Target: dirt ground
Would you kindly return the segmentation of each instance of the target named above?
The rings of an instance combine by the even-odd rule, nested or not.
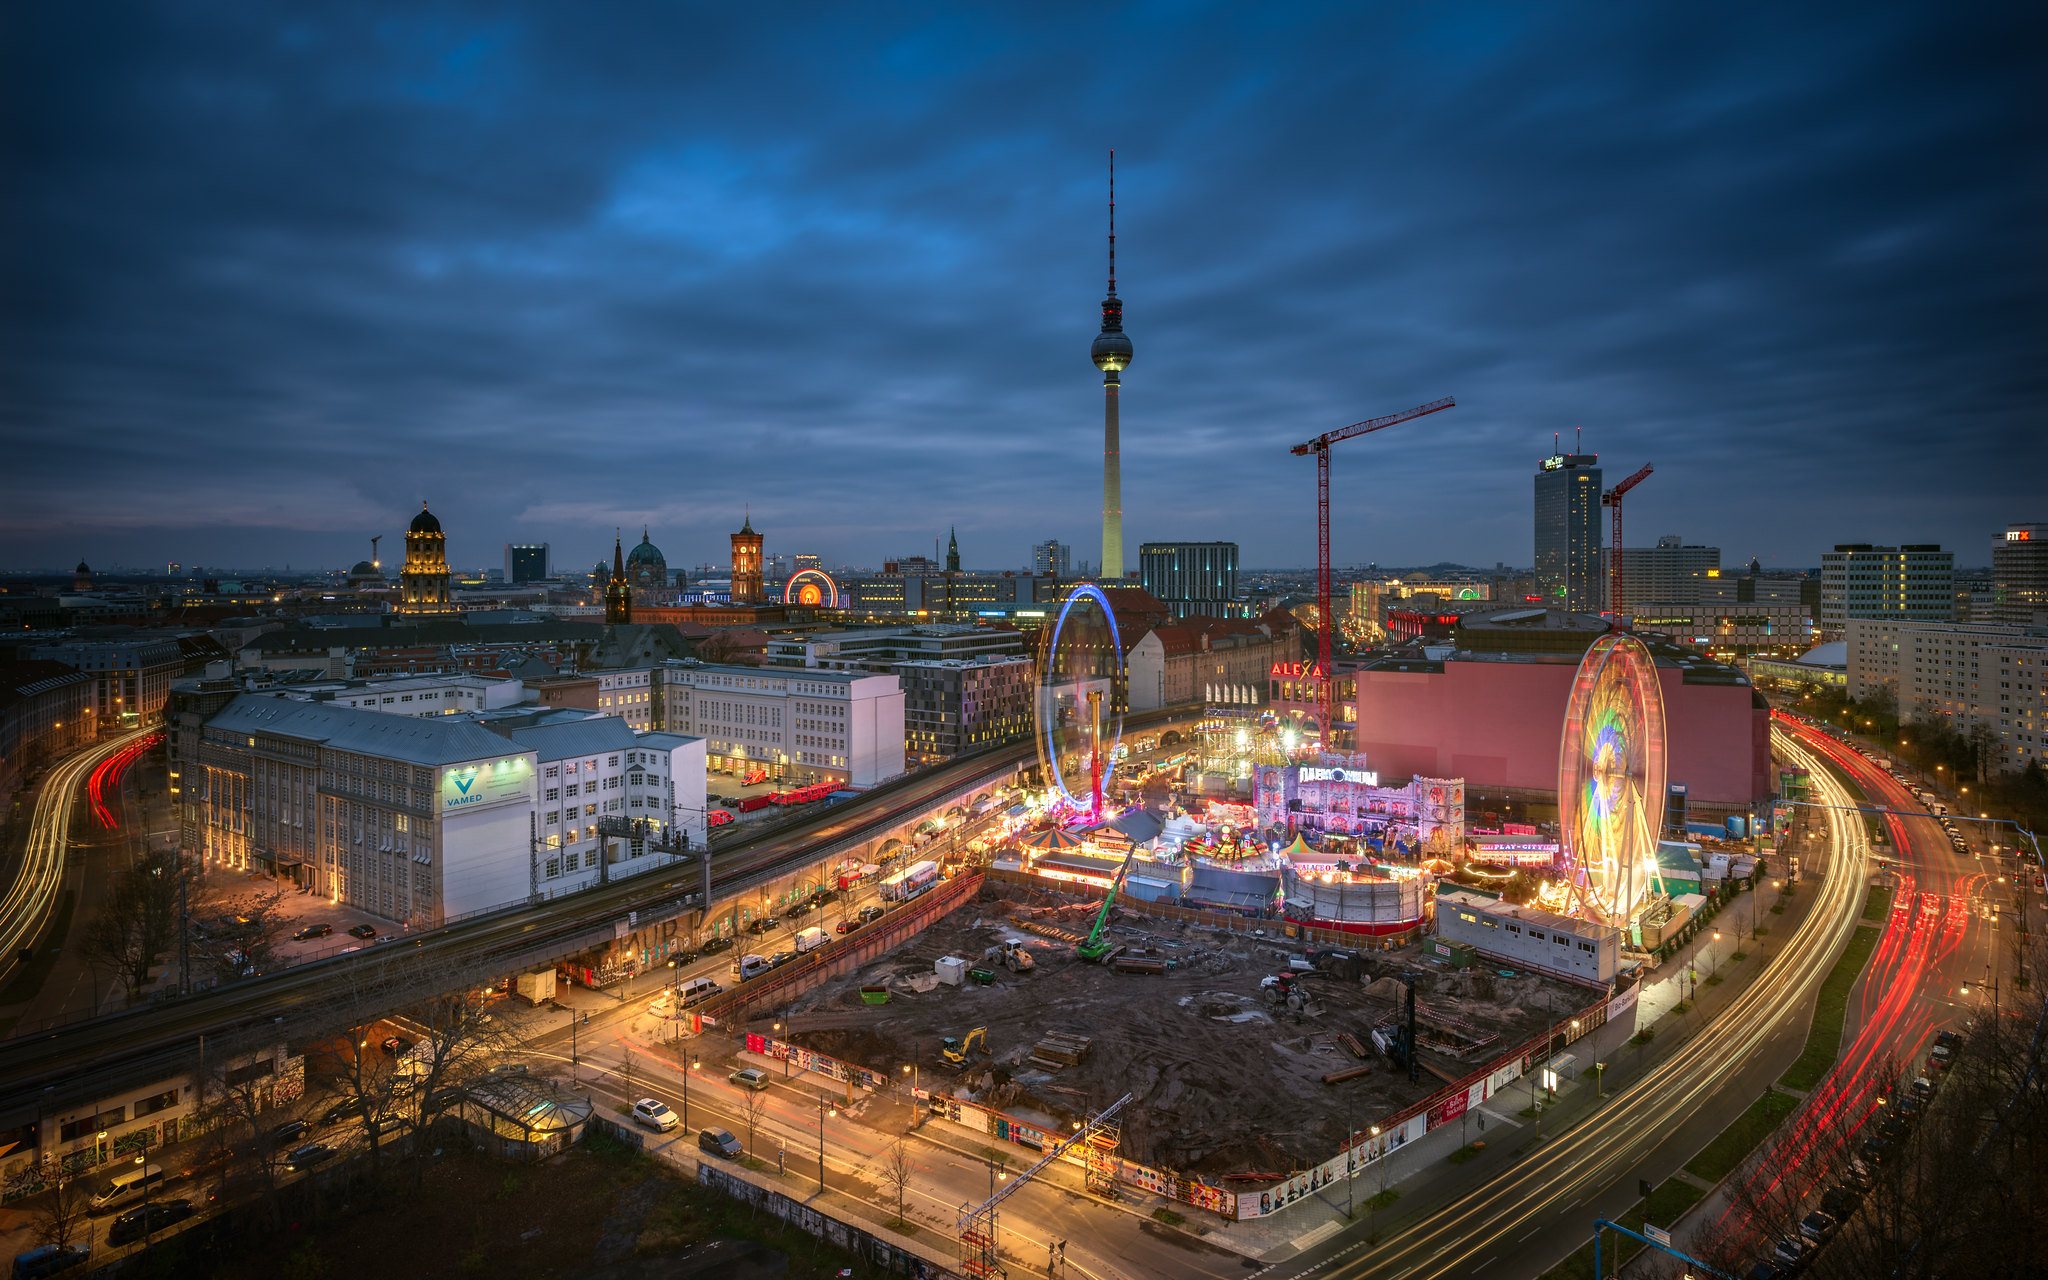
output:
[[[1073,946],[1017,928],[1012,919],[1029,919],[1085,934],[1096,904],[1071,903],[1010,885],[995,885],[886,959],[808,993],[777,1014],[794,1042],[893,1074],[914,1060],[924,1085],[1058,1126],[1131,1091],[1123,1151],[1153,1166],[1209,1174],[1292,1170],[1329,1157],[1352,1125],[1362,1129],[1544,1031],[1553,1011],[1563,1017],[1588,1002],[1589,992],[1528,974],[1508,979],[1489,969],[1460,971],[1424,958],[1419,946],[1366,956],[1366,972],[1358,982],[1318,976],[1304,980],[1323,1008],[1302,1016],[1264,1003],[1260,979],[1284,968],[1288,945],[1132,915],[1112,922],[1113,939],[1157,950],[1179,962],[1165,977],[1123,974],[1077,960]],[[1401,988],[1388,975],[1415,972],[1427,1065],[1417,1082],[1372,1050],[1370,1030],[1398,1016]],[[928,986],[936,958],[956,954],[981,965],[985,949],[1006,937],[1024,941],[1038,965],[1022,975],[1000,968],[994,985]],[[1027,1061],[1040,1037],[1054,1030],[1091,1038],[1091,1050],[1079,1064],[1050,1071]],[[940,1060],[941,1040],[987,1027],[987,1050],[957,1074]],[[889,985],[889,1005],[864,1005],[858,986]],[[1470,1040],[1463,1057],[1428,1050],[1431,1039]],[[1322,1075],[1363,1065],[1370,1073],[1332,1085]],[[1368,1055],[1363,1063],[1338,1041],[1341,1032],[1357,1037]]]

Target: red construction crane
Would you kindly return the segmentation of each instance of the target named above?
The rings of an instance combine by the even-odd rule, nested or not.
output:
[[[1334,621],[1331,582],[1329,501],[1330,447],[1335,443],[1453,407],[1455,398],[1447,397],[1400,413],[1360,422],[1325,434],[1292,448],[1292,455],[1315,454],[1318,468],[1318,605],[1320,614],[1319,677],[1323,683],[1323,749],[1336,750],[1336,684],[1333,662],[1333,637]]]
[[[1654,468],[1646,463],[1642,468],[1602,495],[1601,501],[1603,506],[1611,507],[1613,512],[1612,557],[1612,581],[1610,593],[1610,604],[1612,611],[1612,630],[1619,631],[1626,629],[1623,622],[1624,604],[1623,571],[1623,495],[1652,474]]]

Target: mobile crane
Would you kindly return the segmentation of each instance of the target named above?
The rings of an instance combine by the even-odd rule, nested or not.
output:
[[[1089,935],[1077,948],[1078,958],[1091,963],[1104,962],[1116,949],[1115,945],[1103,940],[1109,911],[1136,855],[1135,845],[1126,857],[1113,878]]]

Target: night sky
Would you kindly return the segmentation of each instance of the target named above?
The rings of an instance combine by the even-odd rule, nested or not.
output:
[[[1804,567],[1835,541],[1940,542],[1979,565],[2007,520],[2048,520],[2043,13],[2037,5],[1563,5],[827,7],[561,5],[284,7],[229,4],[9,6],[5,22],[5,329],[0,349],[0,568],[106,562],[347,565],[381,532],[387,563],[423,497],[443,520],[457,565],[497,565],[503,541],[553,541],[559,565],[585,567],[646,522],[673,567],[720,560],[746,505],[769,550],[862,565],[923,551],[955,524],[969,567],[1015,568],[1048,535],[1098,555],[1102,391],[1087,357],[1104,285],[1106,149],[1117,148],[1119,284],[1136,353],[1122,399],[1127,555],[1144,539],[1237,539],[1248,566],[1312,563],[1314,466],[1288,446],[1342,424],[1455,394],[1459,409],[1342,446],[1335,459],[1339,562],[1531,562],[1531,473],[1556,432],[1582,427],[1612,482],[1647,460],[1658,473],[1629,499],[1631,545],[1671,533],[1722,546],[1724,562]]]

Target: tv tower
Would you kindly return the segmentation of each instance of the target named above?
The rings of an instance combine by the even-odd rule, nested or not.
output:
[[[1091,347],[1091,359],[1102,372],[1105,402],[1102,552],[1099,576],[1106,584],[1121,580],[1124,576],[1120,468],[1119,373],[1129,365],[1134,349],[1122,326],[1122,303],[1116,292],[1114,213],[1114,150],[1110,150],[1109,219],[1109,270],[1107,295],[1102,304],[1102,328]]]

